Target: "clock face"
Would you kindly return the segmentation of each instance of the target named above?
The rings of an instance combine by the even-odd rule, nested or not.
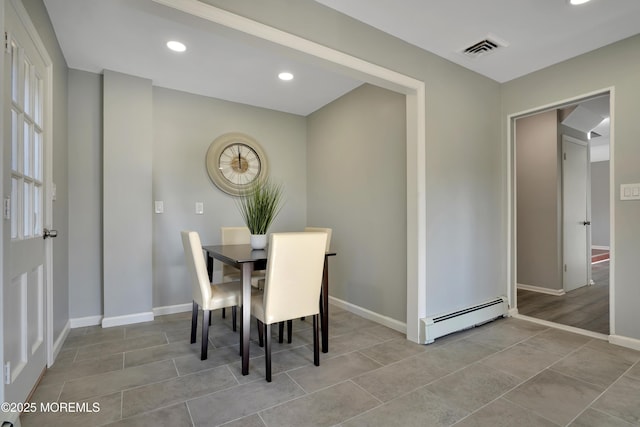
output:
[[[248,145],[242,142],[232,143],[225,148],[223,150],[218,161],[221,174],[225,178],[231,183],[237,185],[242,185],[252,183],[259,175],[261,167],[261,160],[255,150]]]
[[[267,160],[263,150],[256,140],[247,135],[239,133],[228,133],[216,138],[209,147],[206,157],[206,166],[208,174],[215,185],[223,191],[232,195],[240,195],[246,190],[257,180],[265,179],[267,172]]]

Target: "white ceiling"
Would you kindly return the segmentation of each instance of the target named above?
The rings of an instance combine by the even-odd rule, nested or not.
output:
[[[572,6],[565,0],[315,0],[323,4],[426,50],[500,82],[505,82],[636,34],[640,33],[640,0],[595,0],[579,6]],[[487,37],[505,42],[507,46],[482,57],[473,59],[463,55],[460,51]]]
[[[69,67],[99,73],[107,69],[151,79],[155,85],[305,116],[361,84],[355,80],[301,60],[261,42],[146,0],[44,0]],[[640,0],[594,0],[584,5],[572,7],[562,0],[316,0],[416,45],[500,82],[506,81],[627,37],[640,33]],[[488,36],[509,45],[474,60],[464,56],[458,51]],[[165,42],[172,38],[187,44],[186,53],[176,54],[166,49]],[[281,70],[293,71],[295,79],[287,84],[275,78]]]

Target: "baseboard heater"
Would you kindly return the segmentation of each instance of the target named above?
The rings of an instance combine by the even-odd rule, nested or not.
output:
[[[508,304],[505,297],[499,297],[492,300],[476,305],[449,313],[429,318],[422,319],[424,326],[426,344],[432,343],[437,338],[487,322],[507,314],[508,310]]]

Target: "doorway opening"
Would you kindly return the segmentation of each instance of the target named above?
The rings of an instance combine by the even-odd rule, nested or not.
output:
[[[516,314],[541,322],[601,337],[613,333],[612,323],[610,270],[611,228],[611,191],[610,178],[612,171],[609,161],[612,141],[610,140],[612,92],[606,91],[557,104],[511,117],[512,135],[511,149],[513,201],[512,229],[513,241],[512,306],[517,310]]]

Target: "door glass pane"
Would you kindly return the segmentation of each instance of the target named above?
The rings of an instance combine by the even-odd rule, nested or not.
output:
[[[24,108],[25,113],[33,117],[31,98],[32,92],[31,67],[31,66],[26,59],[24,62],[24,98],[23,102]]]
[[[38,130],[34,128],[34,148],[33,150],[34,158],[33,162],[34,166],[34,178],[39,181],[42,181],[42,152],[43,148],[42,141],[42,133]]]
[[[18,171],[19,159],[19,149],[20,145],[19,140],[19,134],[18,134],[20,127],[18,123],[18,113],[12,109],[11,133],[12,137],[11,165],[12,171]]]
[[[32,208],[31,204],[32,196],[32,184],[29,182],[24,182],[23,185],[23,236],[26,238],[32,236]]]
[[[43,80],[38,76],[36,76],[34,85],[35,91],[34,108],[35,106],[34,119],[35,123],[42,128],[42,117],[43,105],[42,98],[43,84]]]
[[[23,167],[23,174],[26,176],[31,176],[32,173],[31,168],[32,153],[31,152],[31,140],[32,142],[31,133],[31,126],[25,121],[23,128],[24,129],[23,140],[23,160],[24,158]]]
[[[19,196],[18,192],[19,184],[17,178],[13,177],[12,179],[11,196],[10,203],[11,201],[11,238],[15,240],[18,236],[18,232],[19,226],[18,222],[19,218],[18,212],[19,202]]]
[[[43,228],[42,227],[42,187],[39,185],[35,185],[34,188],[33,213],[33,217],[34,221],[33,226],[33,235],[36,236],[40,235]]]
[[[18,54],[19,50],[15,43],[12,40],[11,47],[11,78],[12,96],[12,100],[16,103],[18,103],[19,93],[19,61]]]

